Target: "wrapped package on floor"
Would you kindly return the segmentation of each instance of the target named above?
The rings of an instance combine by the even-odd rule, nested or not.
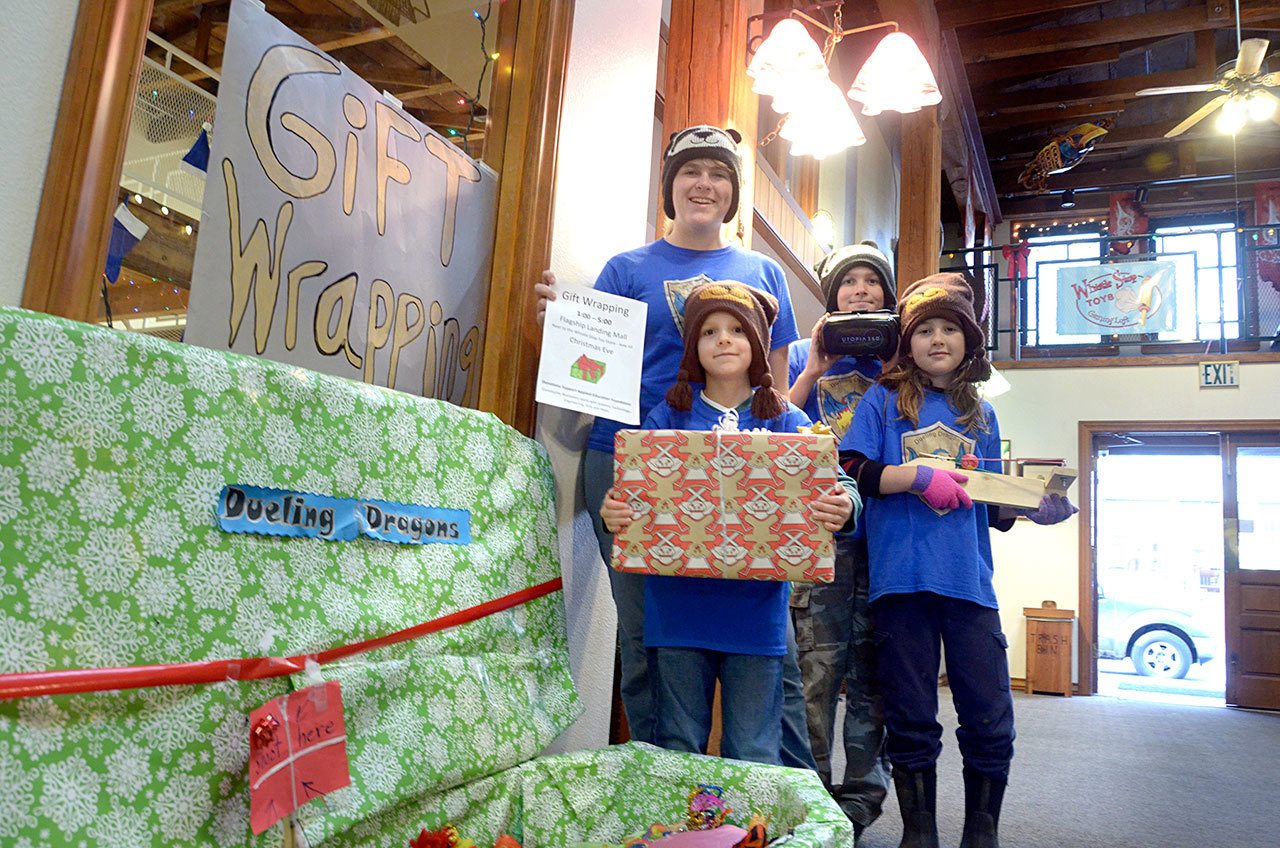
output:
[[[522,833],[527,844],[551,844],[526,823],[529,768],[582,711],[570,677],[550,462],[541,447],[487,414],[284,365],[11,309],[0,309],[0,788],[0,845],[189,846],[281,845],[283,823],[255,836],[250,826],[250,761],[272,737],[272,727],[249,717],[271,700],[319,682],[340,682],[349,784],[297,807],[295,831],[309,844],[403,846],[421,831],[452,823],[482,846],[504,833]],[[226,670],[209,682],[100,691],[26,689],[42,672],[81,669],[91,679],[115,669],[180,663]],[[331,661],[326,653],[514,596],[522,602],[468,622]],[[285,677],[244,679],[280,660],[315,655],[324,663]],[[847,843],[846,831],[816,828],[806,846]],[[592,782],[589,790],[617,796],[624,788]],[[696,783],[703,768],[690,761],[687,782]],[[274,741],[300,731],[276,727]],[[741,791],[755,794],[748,769]]]
[[[615,489],[640,517],[615,536],[611,567],[619,571],[663,575],[828,583],[835,577],[832,533],[813,519],[808,502],[818,493],[837,484],[835,440],[830,434],[661,430],[621,430],[615,438]]]

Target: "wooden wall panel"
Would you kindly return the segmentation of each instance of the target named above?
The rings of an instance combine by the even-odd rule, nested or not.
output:
[[[98,0],[80,4],[52,143],[44,188],[35,228],[22,303],[24,307],[82,321],[91,320],[98,295],[132,113],[135,86],[151,13],[152,0]]]

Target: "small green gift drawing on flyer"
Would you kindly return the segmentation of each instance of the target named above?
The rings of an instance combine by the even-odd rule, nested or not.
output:
[[[605,363],[591,359],[584,353],[570,365],[570,377],[592,383],[598,383],[605,373]]]

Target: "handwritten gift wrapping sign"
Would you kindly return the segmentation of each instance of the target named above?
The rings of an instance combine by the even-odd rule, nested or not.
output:
[[[249,759],[250,823],[254,834],[260,834],[272,825],[307,802],[351,784],[346,747],[346,734],[340,685],[338,681],[329,681],[268,701],[250,714],[250,755]]]
[[[232,4],[185,340],[203,346],[258,356],[474,407],[481,354],[481,326],[491,264],[497,191],[497,174],[413,118],[334,59],[314,47],[252,3],[238,0]]]
[[[1150,333],[1176,329],[1175,289],[1176,267],[1174,262],[1156,261],[1059,268],[1057,272],[1056,330],[1060,334]]]

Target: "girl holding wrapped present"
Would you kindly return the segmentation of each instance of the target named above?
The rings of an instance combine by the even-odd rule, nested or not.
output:
[[[709,736],[715,682],[721,683],[723,724],[722,753],[727,757],[778,764],[781,728],[783,659],[787,652],[787,583],[649,575],[644,578],[644,639],[655,681],[657,744],[688,752],[704,752]],[[711,430],[715,428],[790,432],[810,423],[808,417],[775,389],[768,367],[769,329],[777,314],[778,302],[772,295],[733,281],[701,284],[687,295],[684,313],[684,349],[676,382],[645,420],[644,429]],[[817,521],[834,532],[852,526],[861,505],[855,487],[847,481],[815,496],[810,506]],[[599,512],[610,533],[621,532],[634,518],[630,507],[610,490]]]
[[[959,721],[957,736],[963,760],[966,814],[961,848],[997,847],[997,824],[1013,751],[1014,725],[1007,657],[994,588],[989,526],[1007,531],[1018,513],[974,504],[962,486],[968,477],[960,472],[902,463],[927,455],[999,457],[1000,436],[994,409],[978,396],[977,385],[991,376],[982,332],[975,318],[971,284],[960,274],[944,273],[927,277],[902,290],[898,309],[902,326],[898,353],[858,405],[849,437],[842,446],[853,451],[848,469],[868,501],[865,520],[870,562],[870,595],[887,731],[887,749],[904,824],[903,848],[937,848],[935,763],[941,751],[941,726],[937,721],[940,647],[946,650],[947,674]],[[1067,520],[1077,510],[1063,497],[1050,494],[1035,511],[1021,512],[1040,525]],[[983,470],[1001,472],[998,459],[982,459]]]

